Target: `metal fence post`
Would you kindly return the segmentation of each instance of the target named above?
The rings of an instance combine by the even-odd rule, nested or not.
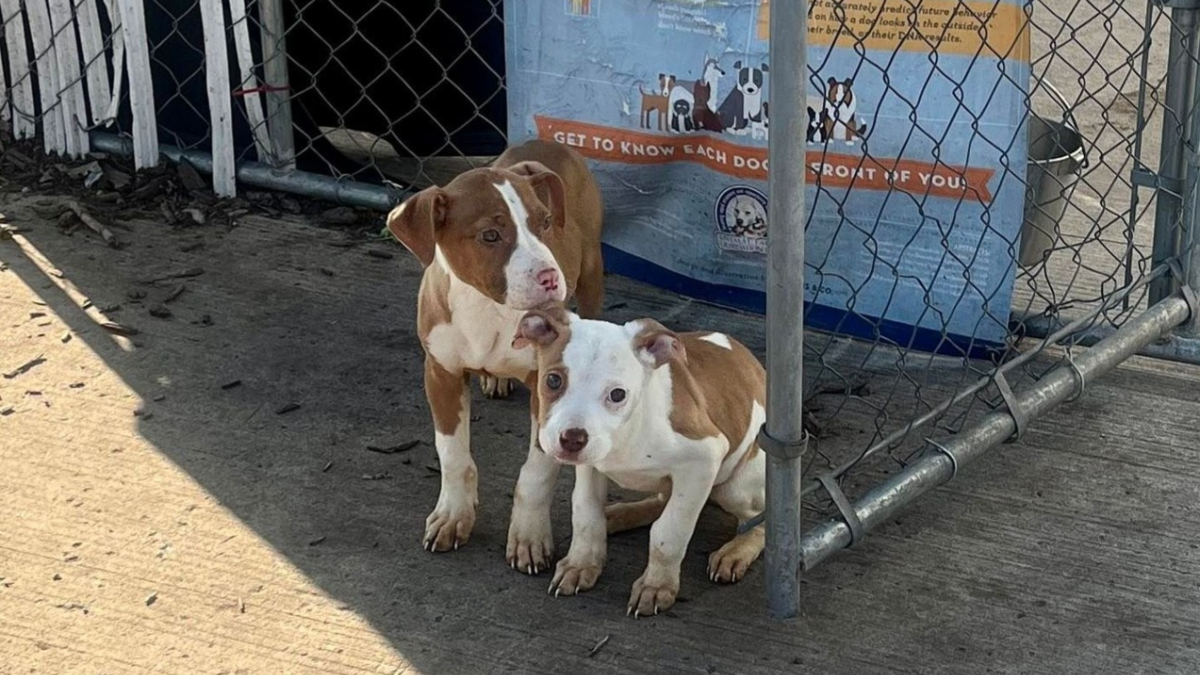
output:
[[[766,488],[766,582],[769,613],[778,619],[796,617],[799,607],[801,484],[802,455],[806,439],[803,424],[803,328],[805,225],[805,118],[807,79],[807,0],[796,2],[772,2],[769,9],[771,94],[773,111],[768,155],[769,163],[768,266],[766,278],[767,416],[759,441],[767,455]]]
[[[1190,121],[1188,114],[1192,107],[1191,89],[1195,71],[1196,21],[1196,9],[1179,5],[1171,10],[1166,84],[1159,169],[1157,177],[1157,195],[1152,256],[1152,268],[1168,262],[1178,255],[1181,240],[1179,226],[1181,211],[1185,200],[1183,188],[1187,158],[1183,142]],[[1178,286],[1178,280],[1168,275],[1151,283],[1148,299],[1151,305],[1171,295]],[[1171,7],[1171,0],[1157,0],[1162,7]]]
[[[1176,151],[1183,156],[1187,171],[1186,179],[1180,191],[1182,206],[1180,234],[1177,238],[1180,279],[1178,279],[1183,296],[1187,299],[1191,313],[1188,320],[1176,331],[1186,338],[1200,338],[1200,314],[1196,310],[1196,298],[1200,291],[1200,149],[1196,144],[1200,136],[1200,69],[1197,65],[1197,59],[1200,55],[1200,24],[1193,9],[1187,39],[1188,51],[1182,55],[1190,66],[1189,79],[1186,83],[1186,108],[1182,117],[1186,122],[1186,134],[1179,132],[1173,142]],[[1163,153],[1168,152],[1164,146]]]

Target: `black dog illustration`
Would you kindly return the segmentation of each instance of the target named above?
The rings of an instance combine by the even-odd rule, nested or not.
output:
[[[679,96],[674,96],[671,105],[672,112],[670,124],[670,130],[677,133],[694,131],[695,127],[692,115],[692,103],[687,97]]]
[[[717,88],[720,78],[726,74],[719,66],[716,60],[706,57],[702,78],[695,81],[692,91],[694,100],[693,109],[693,117],[696,129],[720,132],[724,129],[720,117],[716,111],[716,104]]]
[[[752,121],[762,121],[762,90],[768,68],[765,63],[759,67],[747,66],[743,67],[741,60],[734,63],[736,74],[736,84],[719,108],[718,112],[723,126],[732,133],[739,134],[749,133],[749,128]]]
[[[806,131],[806,143],[823,143],[827,140],[826,129],[826,121],[827,115],[824,110],[819,114],[810,106],[806,107],[808,119]]]

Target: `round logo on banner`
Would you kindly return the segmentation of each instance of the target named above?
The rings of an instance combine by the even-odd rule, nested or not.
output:
[[[767,230],[767,199],[765,194],[758,189],[748,186],[731,186],[722,191],[718,197],[715,204],[716,240],[717,246],[721,251],[766,254]]]

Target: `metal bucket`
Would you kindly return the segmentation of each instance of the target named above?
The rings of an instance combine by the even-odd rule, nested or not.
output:
[[[1054,95],[1064,107],[1065,121],[1050,121],[1031,112],[1029,120],[1029,150],[1027,172],[1027,186],[1018,261],[1023,268],[1042,262],[1056,241],[1060,222],[1081,171],[1086,165],[1086,156],[1082,137],[1074,124],[1065,101],[1051,88]]]

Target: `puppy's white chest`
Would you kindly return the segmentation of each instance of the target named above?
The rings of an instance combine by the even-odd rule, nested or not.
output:
[[[682,465],[705,458],[715,461],[721,454],[722,441],[716,437],[697,440],[690,439],[676,432],[667,422],[663,421],[642,432],[621,447],[615,448],[596,468],[623,488],[645,492],[660,492],[668,490],[672,473]]]
[[[532,350],[515,350],[511,344],[523,312],[512,310],[498,304],[471,288],[462,289],[465,284],[457,283],[451,287],[449,298],[451,321],[434,327],[426,338],[426,348],[439,363],[448,369],[481,370],[502,377],[522,378],[536,366]]]

